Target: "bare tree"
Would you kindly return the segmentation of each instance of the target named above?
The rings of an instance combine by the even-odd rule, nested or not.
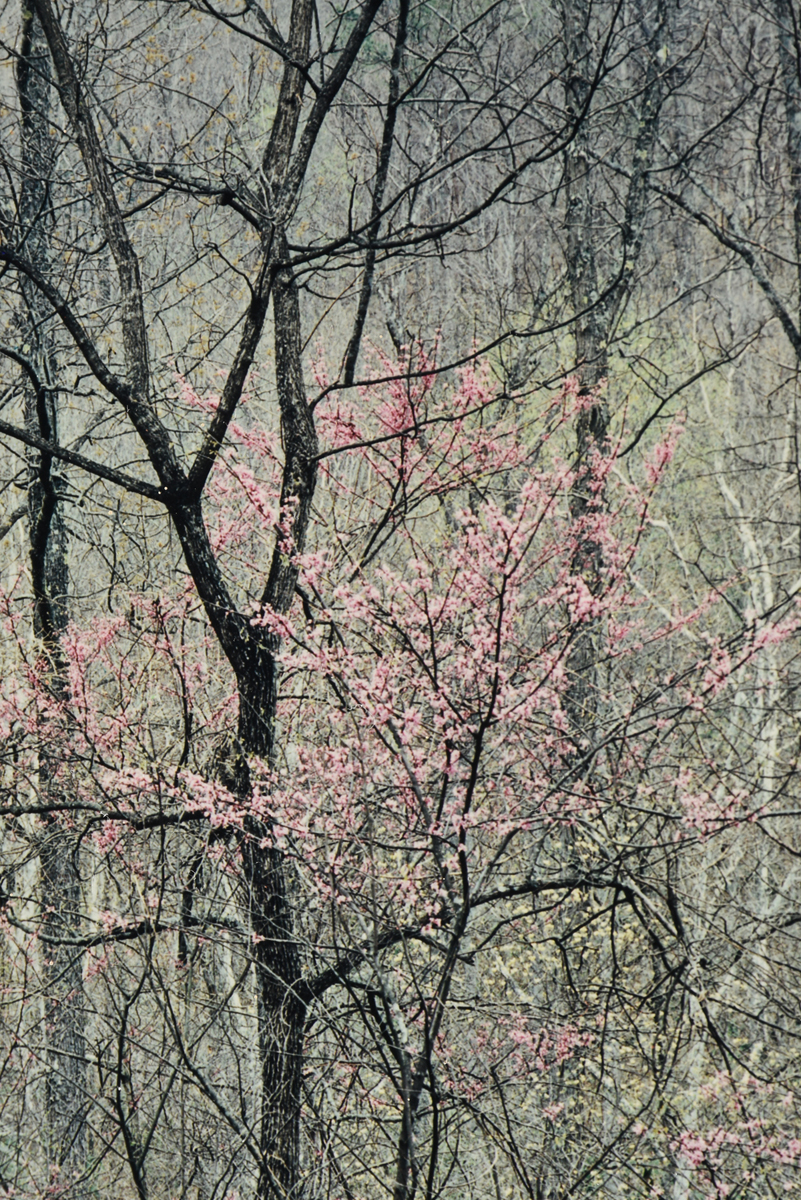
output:
[[[38,627],[55,663],[62,620],[54,596],[67,592],[57,526],[61,516],[52,463],[60,460],[163,508],[208,618],[237,682],[237,732],[215,758],[217,777],[245,803],[250,793],[248,758],[275,762],[279,747],[276,719],[280,639],[268,624],[255,623],[231,591],[203,520],[203,493],[240,402],[272,307],[274,370],[283,452],[279,532],[257,596],[258,610],[282,618],[293,602],[315,489],[319,445],[304,378],[300,283],[365,257],[355,324],[345,359],[345,381],[352,381],[378,256],[424,252],[483,212],[513,184],[528,160],[557,155],[580,121],[574,117],[522,161],[509,151],[509,131],[527,116],[523,100],[511,122],[477,120],[475,136],[454,148],[454,174],[477,153],[497,160],[501,174],[445,217],[419,203],[421,194],[439,186],[443,169],[435,153],[405,173],[392,193],[387,186],[400,106],[410,107],[450,55],[472,54],[483,14],[469,14],[467,40],[459,33],[413,57],[401,92],[401,68],[409,18],[405,4],[391,20],[392,43],[378,172],[364,219],[346,211],[344,227],[298,246],[292,233],[319,147],[319,134],[370,41],[382,43],[381,0],[321,14],[309,0],[293,2],[284,34],[259,5],[231,14],[210,4],[160,6],[159,20],[190,25],[193,7],[211,39],[233,35],[258,73],[277,61],[270,130],[247,145],[227,113],[224,91],[208,99],[185,90],[186,103],[202,115],[189,141],[199,161],[183,165],[178,147],[158,151],[152,127],[165,122],[146,86],[141,86],[141,132],[133,108],[121,109],[108,68],[116,55],[148,46],[149,29],[137,9],[131,34],[114,18],[90,12],[88,30],[72,28],[50,0],[37,0],[23,29],[19,59],[25,140],[19,226],[1,248],[6,273],[13,271],[43,338],[55,320],[74,348],[57,362],[46,354],[22,362],[12,347],[4,353],[27,372],[37,403],[37,427],[2,423],[3,434],[38,453],[40,479],[33,525]],[[300,1173],[299,1125],[304,1033],[309,1001],[284,854],[274,843],[269,819],[251,815],[243,824],[241,848],[258,989],[260,1092],[258,1196],[296,1194]],[[226,273],[240,311],[219,316],[208,306],[209,331],[200,341],[227,359],[225,383],[214,413],[201,429],[178,425],[163,361],[184,337],[183,360],[201,377],[204,370],[181,326],[194,306],[180,300],[184,277],[193,260],[215,296]],[[82,961],[70,932],[78,930],[76,867],[54,830],[46,841],[43,903],[69,918],[56,939],[67,943],[49,967],[70,1000],[56,1007],[65,1020],[79,989],[72,977]],[[158,211],[162,222],[209,217],[210,250],[179,246],[187,265],[173,272],[169,234],[160,251],[152,241],[147,218]],[[88,416],[74,449],[61,445],[52,398],[72,369]],[[118,1083],[117,1118],[136,1191],[146,1197],[145,1140],[136,1130],[134,1099],[126,1106]],[[31,166],[51,120],[64,125],[57,182],[52,164]],[[62,1075],[67,1090],[79,1093],[83,1067],[79,1028],[73,1024],[67,1033],[75,1069]],[[122,1081],[127,1023],[141,985],[136,984],[121,1010],[117,1074]],[[101,431],[112,430],[120,445],[109,458],[85,452]],[[81,1122],[60,1140],[75,1162],[83,1157]],[[62,113],[47,113],[50,63]],[[123,466],[143,451],[148,465]],[[170,326],[165,316],[175,302],[179,318]],[[207,59],[207,70],[218,69],[217,49]],[[63,1097],[52,1104],[66,1114],[70,1107]],[[110,48],[93,56],[89,42]],[[166,138],[176,138],[178,118]]]
[[[704,360],[699,347],[715,325],[698,297],[722,303],[740,235],[703,205],[692,136],[729,155],[748,75],[728,108],[699,114],[698,90],[719,85],[722,58],[665,3],[526,10],[507,4],[381,5],[169,3],[71,7],[35,0],[8,50],[20,73],[3,152],[3,446],[37,468],[31,513],[35,649],[23,586],[1,593],[10,663],[2,696],[5,985],[0,1070],[0,1186],[35,1196],[47,1187],[135,1196],[484,1196],[688,1194],[748,1185],[758,1197],[791,1180],[797,1155],[784,1099],[796,1085],[797,1007],[793,723],[794,619],[786,580],[771,592],[745,490],[711,459],[693,473],[700,438],[658,425],[688,381],[708,378],[707,404],[745,412],[743,376],[709,374],[757,335],[732,325]],[[29,1156],[39,1066],[44,1070],[53,1149]],[[698,268],[695,225],[729,238],[723,257]],[[31,1015],[37,962],[45,1029]],[[46,1156],[61,1159],[62,1180],[46,1178]],[[658,492],[672,455],[677,483]],[[595,390],[611,373],[612,405]]]

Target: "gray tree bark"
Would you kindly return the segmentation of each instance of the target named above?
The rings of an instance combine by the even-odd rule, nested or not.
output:
[[[44,821],[40,851],[45,1052],[45,1136],[48,1161],[72,1198],[85,1196],[87,1085],[81,952],[67,944],[80,931],[81,895],[74,836],[56,814]],[[22,120],[22,178],[19,199],[20,234],[32,263],[44,274],[49,270],[51,251],[51,184],[56,167],[50,108],[52,75],[49,52],[39,19],[24,7],[17,80]],[[67,690],[59,639],[68,622],[68,539],[64,515],[63,482],[54,471],[51,455],[30,451],[29,517],[31,570],[34,600],[33,629],[45,661],[47,684],[56,701],[65,701]],[[59,440],[56,381],[57,371],[52,312],[46,300],[28,280],[23,280],[19,322],[23,348],[38,384],[27,376],[25,390],[25,425],[30,432],[56,445]],[[44,729],[39,762],[39,786],[42,798],[58,799],[66,783],[59,775],[59,737],[68,731]]]
[[[645,73],[636,102],[637,130],[621,228],[620,263],[612,276],[602,279],[595,245],[600,233],[600,217],[596,193],[598,168],[593,155],[594,125],[588,113],[596,67],[590,30],[592,8],[578,0],[564,0],[563,19],[566,57],[565,102],[569,116],[580,124],[565,153],[566,225],[566,269],[573,315],[573,332],[579,394],[591,400],[577,418],[574,466],[577,476],[571,499],[572,520],[591,524],[592,515],[604,506],[603,494],[593,487],[592,466],[595,455],[606,455],[610,416],[608,390],[597,390],[609,377],[609,349],[619,314],[629,293],[643,242],[648,196],[648,173],[652,166],[664,96],[664,64],[659,54],[667,38],[667,0],[657,0],[652,12],[647,12],[643,0],[636,0],[633,14],[644,33]],[[598,623],[591,620],[578,627],[567,662],[570,683],[565,698],[572,735],[577,745],[592,744],[597,714],[596,679]],[[590,528],[577,546],[574,567],[594,595],[602,585],[603,556]]]

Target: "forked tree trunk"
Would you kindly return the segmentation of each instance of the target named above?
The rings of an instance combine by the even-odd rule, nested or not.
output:
[[[239,344],[221,399],[190,469],[185,471],[150,394],[147,328],[138,260],[117,199],[112,175],[66,38],[50,0],[31,0],[44,28],[59,83],[59,94],[90,180],[92,201],[114,260],[121,298],[119,317],[125,366],[125,382],[107,374],[108,387],[121,403],[141,439],[160,482],[157,496],[167,507],[207,616],[237,677],[240,705],[238,735],[219,770],[220,779],[246,799],[250,787],[248,757],[257,756],[272,763],[275,753],[278,673],[277,638],[237,609],[224,580],[202,519],[202,493],[258,348],[271,293],[274,312],[276,379],[285,460],[282,490],[282,529],[277,538],[261,603],[277,614],[289,611],[298,578],[294,555],[302,551],[314,492],[318,445],[303,381],[300,311],[296,284],[288,265],[285,226],[292,216],[316,134],[368,32],[382,0],[367,0],[338,58],[317,94],[299,147],[295,145],[304,92],[314,9],[313,0],[293,0],[285,63],[275,116],[262,165],[262,261],[243,323]],[[301,958],[286,859],[272,843],[269,824],[250,817],[243,832],[242,859],[257,975],[262,1063],[261,1164],[257,1186],[257,1200],[286,1200],[301,1194],[300,1131],[301,1074],[306,1002],[301,985]]]
[[[260,1050],[262,1063],[261,1134],[262,1163],[257,1193],[258,1200],[284,1200],[301,1195],[300,1123],[303,1040],[307,1003],[302,981],[302,959],[296,934],[289,868],[282,852],[270,844],[271,830],[262,822],[250,817],[244,826],[243,861],[257,975]],[[318,443],[304,387],[301,354],[301,327],[297,288],[289,272],[278,266],[273,287],[277,387],[281,409],[285,461],[281,499],[286,521],[292,526],[291,551],[276,543],[262,604],[280,614],[287,613],[294,599],[297,571],[292,555],[303,550],[315,486]],[[278,637],[265,631],[254,631],[238,679],[240,701],[239,738],[242,753],[274,761],[278,691]],[[238,770],[237,790],[248,791],[247,767],[244,759]],[[274,245],[280,255],[284,252],[283,238],[275,237]]]

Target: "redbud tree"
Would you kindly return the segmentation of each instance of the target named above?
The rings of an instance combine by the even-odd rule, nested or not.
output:
[[[653,570],[654,519],[682,430],[676,421],[637,467],[622,455],[625,433],[575,464],[569,448],[576,417],[597,400],[570,381],[536,411],[496,392],[487,363],[440,377],[433,357],[418,350],[395,362],[376,354],[370,381],[339,393],[316,364],[317,486],[304,545],[296,544],[298,495],[287,495],[285,452],[260,421],[259,377],[230,424],[204,493],[204,522],[213,569],[225,582],[232,610],[216,613],[177,554],[165,554],[147,591],[107,590],[100,608],[84,605],[59,641],[61,686],[53,687],[53,658],[30,638],[24,576],[4,594],[3,996],[0,1185],[7,1195],[338,1196],[766,1195],[798,1188],[791,917],[761,865],[763,840],[783,863],[795,850],[779,819],[789,804],[783,735],[758,699],[794,653],[795,607],[750,614],[735,634],[723,619],[730,596],[712,591],[691,608]],[[55,941],[81,963],[86,1065],[87,1164],[77,1173],[37,1151],[37,1112],[47,1071],[42,1020]],[[47,838],[69,845],[80,885],[80,908],[60,934],[41,907],[36,873]],[[268,737],[254,743],[242,662],[268,650],[276,706]],[[576,639],[590,640],[591,718],[578,728],[570,703]],[[212,422],[221,401],[176,378],[176,404]],[[263,562],[295,581],[287,603],[265,600]],[[243,646],[234,662],[221,633],[236,619]],[[603,569],[583,574],[587,545]],[[43,753],[51,765],[47,795],[40,786]]]

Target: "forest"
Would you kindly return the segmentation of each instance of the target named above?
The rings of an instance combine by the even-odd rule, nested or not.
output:
[[[801,1195],[801,209],[801,4],[795,0],[153,0],[0,0],[0,1200],[124,1200],[770,1200]]]

